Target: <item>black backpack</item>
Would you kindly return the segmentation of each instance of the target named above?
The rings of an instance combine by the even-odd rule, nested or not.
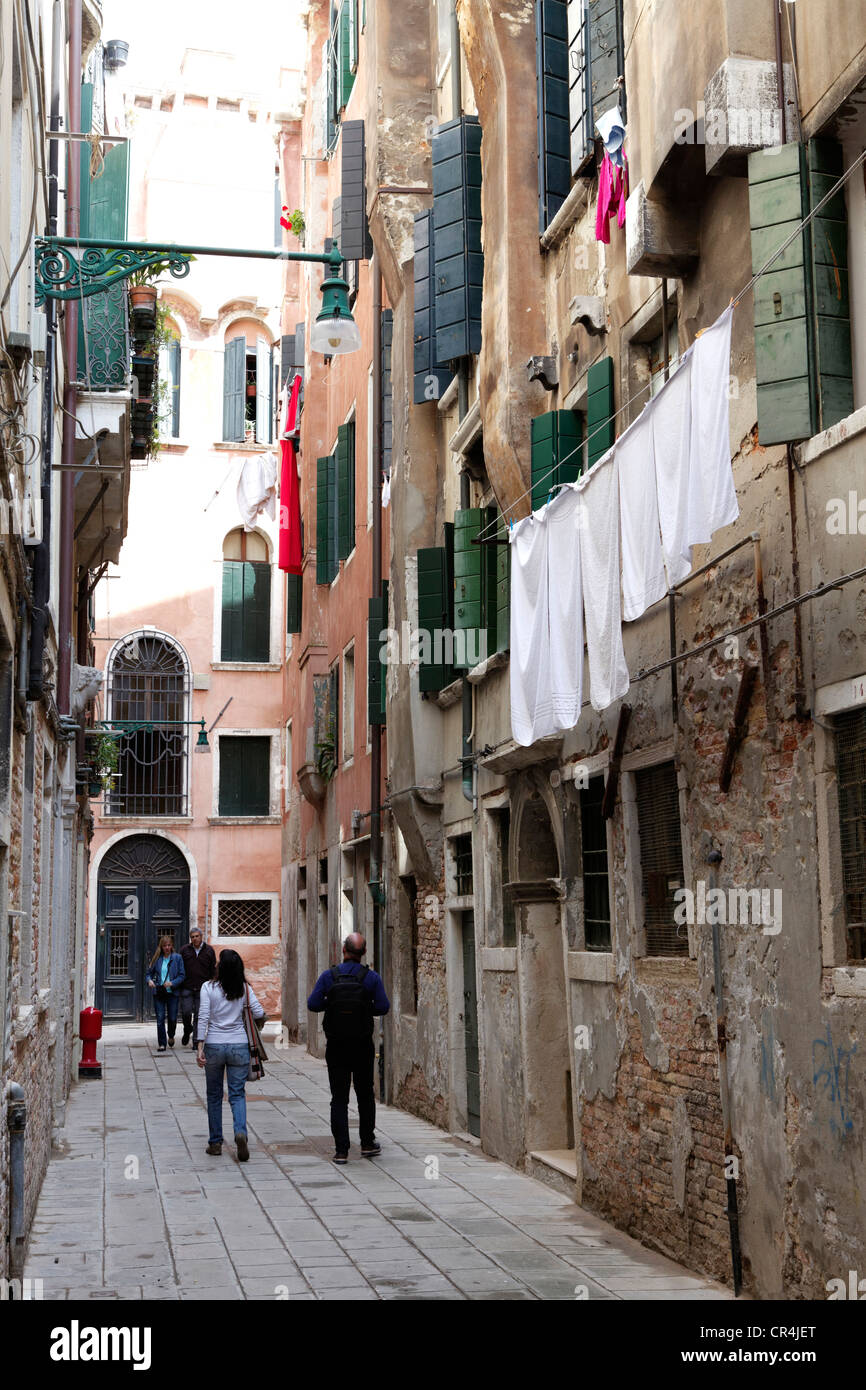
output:
[[[373,1036],[372,994],[363,985],[370,968],[363,964],[359,974],[349,973],[343,974],[337,966],[331,968],[332,983],[328,993],[323,1022],[326,1037],[330,1040],[357,1040]]]

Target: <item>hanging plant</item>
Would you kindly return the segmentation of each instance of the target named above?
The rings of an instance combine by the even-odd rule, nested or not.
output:
[[[98,741],[94,754],[94,769],[104,791],[109,791],[113,790],[118,768],[119,758],[117,741],[107,735],[103,735]]]
[[[305,220],[301,209],[296,209],[290,214],[287,205],[282,207],[282,215],[279,223],[302,241],[305,230]]]

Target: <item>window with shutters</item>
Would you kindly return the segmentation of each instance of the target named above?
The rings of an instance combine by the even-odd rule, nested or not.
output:
[[[238,333],[236,324],[228,331],[234,335],[226,340],[224,358],[223,411],[223,440],[229,442],[267,445],[274,441],[274,352],[269,340],[253,327],[248,333]]]
[[[472,833],[455,836],[450,842],[453,859],[455,882],[455,892],[457,897],[474,896],[473,851]]]
[[[579,790],[581,829],[584,932],[584,950],[611,952],[611,919],[608,872],[607,823],[602,815],[605,780],[602,775],[589,778],[587,786]]]
[[[434,244],[433,211],[429,210],[416,215],[414,219],[414,384],[413,400],[415,404],[438,400],[453,377],[449,367],[438,364],[436,352],[435,278],[434,269],[435,257]]]
[[[684,875],[678,786],[675,765],[671,761],[634,772],[639,829],[640,855],[646,956],[688,956],[688,928],[675,922],[676,890],[684,887]]]
[[[270,768],[271,736],[238,736],[219,734],[218,741],[219,782],[218,811],[219,817],[264,817],[270,815]]]
[[[179,439],[180,408],[181,345],[178,332],[173,325],[169,325],[169,331],[173,334],[171,343],[160,348],[159,356],[160,410],[160,435],[166,439]]]
[[[244,662],[267,663],[270,659],[271,572],[267,542],[257,532],[248,533],[240,528],[227,535],[223,548],[220,660],[224,662]]]
[[[368,664],[367,725],[383,725],[386,720],[387,631],[388,627],[388,582],[383,580],[381,597],[371,597],[368,601],[368,640],[367,655]]]
[[[845,924],[847,933],[847,957],[849,962],[866,964],[866,709],[860,708],[837,715],[834,721]]]
[[[236,894],[215,892],[212,899],[213,927],[212,941],[231,944],[238,940],[264,941],[277,940],[278,903],[277,894],[259,893]]]
[[[421,645],[419,655],[419,687],[422,694],[440,691],[454,679],[453,621],[454,617],[454,526],[446,523],[444,527],[445,545],[419,549],[417,554],[418,616],[419,640]]]
[[[336,445],[333,454],[317,459],[316,506],[317,527],[316,546],[316,584],[330,584],[338,576],[340,562],[348,559],[355,548],[356,478],[355,419],[339,427]]]
[[[583,471],[583,421],[579,413],[571,410],[547,412],[532,419],[530,429],[531,457],[531,504],[533,512],[542,508],[556,489],[564,484],[576,481]]]
[[[123,282],[110,289],[82,300],[79,313],[77,370],[92,391],[127,390],[130,357],[127,285]],[[127,235],[127,222],[130,144],[126,142],[105,150],[98,179],[91,176],[91,146],[82,141],[79,154],[81,178],[80,235],[85,238],[123,240]],[[100,119],[94,109],[93,83],[81,83],[81,131],[88,132],[100,126]],[[27,277],[19,275],[10,284],[10,308],[12,328],[18,328],[20,286]],[[23,108],[13,97],[11,123],[13,136],[21,147],[19,125]],[[21,183],[15,159],[10,173],[12,197],[20,201]],[[20,248],[15,244],[8,264],[14,264]],[[13,208],[11,227],[18,226]]]
[[[467,115],[439,126],[432,136],[434,265],[435,293],[435,362],[443,364],[480,352],[483,273],[483,255],[481,237],[481,127],[477,117]]]
[[[490,823],[492,862],[490,866],[491,890],[491,900],[494,910],[486,914],[487,946],[515,947],[517,943],[517,933],[515,907],[510,884],[510,872],[509,868],[510,850],[511,818],[510,808],[506,807],[490,812]]]
[[[538,144],[539,228],[542,234],[566,200],[574,177],[595,174],[595,124],[600,116],[618,104],[625,119],[626,111],[623,11],[622,0],[535,0]]]
[[[323,148],[326,156],[335,146],[343,113],[347,106],[353,89],[358,66],[358,45],[359,23],[358,0],[331,0],[329,34],[324,47],[322,68],[323,80]]]
[[[343,668],[342,675],[343,700],[342,705],[342,761],[347,762],[354,756],[355,696],[355,650],[353,642],[344,651],[342,661]]]

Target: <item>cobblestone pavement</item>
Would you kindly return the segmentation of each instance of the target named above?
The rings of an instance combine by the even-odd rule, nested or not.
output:
[[[229,1142],[220,1158],[208,1157],[203,1075],[190,1048],[156,1055],[153,1024],[108,1028],[102,1046],[104,1080],[77,1084],[68,1104],[65,1127],[51,1159],[35,1217],[24,1277],[42,1280],[45,1299],[283,1299],[686,1300],[731,1298],[729,1291],[646,1249],[556,1192],[401,1110],[380,1106],[376,1126],[383,1151],[379,1160],[363,1160],[355,1146],[344,1169],[333,1166],[325,1066],[298,1047],[274,1049],[265,1081],[247,1086],[250,1161],[240,1165]],[[223,1107],[227,1136],[232,1128],[227,1104]]]

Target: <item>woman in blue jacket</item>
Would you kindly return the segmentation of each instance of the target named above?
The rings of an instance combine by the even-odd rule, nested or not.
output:
[[[180,986],[185,978],[185,969],[181,955],[173,950],[172,938],[167,935],[161,937],[146,974],[147,984],[152,989],[157,1023],[158,1053],[166,1052],[166,1013],[168,1017],[168,1047],[174,1047],[179,1003]]]

